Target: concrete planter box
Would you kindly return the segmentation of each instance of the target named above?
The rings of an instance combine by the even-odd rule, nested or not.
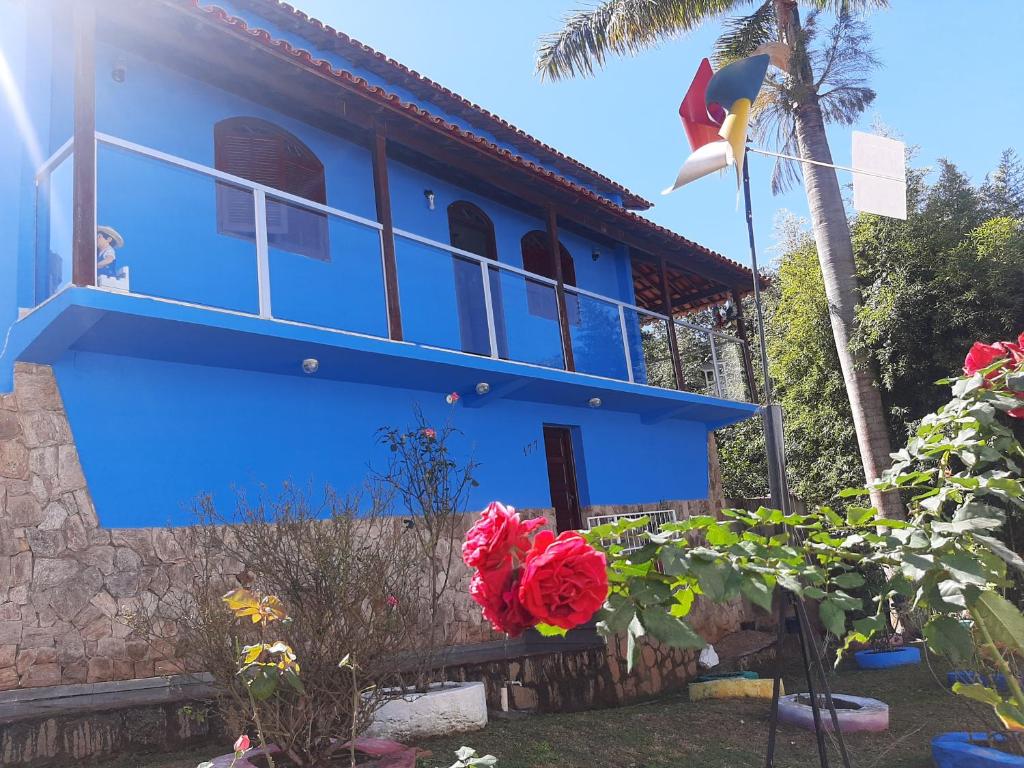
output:
[[[485,727],[488,721],[485,691],[483,682],[466,682],[435,684],[427,693],[410,695],[391,700],[378,710],[373,723],[367,732],[367,736],[403,740],[477,730]]]

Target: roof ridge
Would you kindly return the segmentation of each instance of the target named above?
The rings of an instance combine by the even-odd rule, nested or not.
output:
[[[331,36],[352,48],[421,85],[490,122],[501,132],[512,134],[509,138],[525,142],[542,153],[553,155],[556,160],[569,165],[600,185],[607,185],[610,189],[622,195],[625,203],[628,197],[629,205],[622,206],[643,210],[651,208],[654,204],[605,175],[533,136],[521,128],[492,112],[368,45],[304,12],[283,0],[239,0],[258,11],[261,8],[274,8],[290,15],[296,20]]]

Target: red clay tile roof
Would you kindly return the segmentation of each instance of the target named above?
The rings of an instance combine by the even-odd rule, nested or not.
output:
[[[504,119],[404,65],[280,0],[235,0],[239,5],[246,6],[277,23],[292,25],[295,31],[311,41],[337,50],[358,65],[455,114],[521,151],[530,152],[564,173],[574,175],[596,188],[621,195],[625,207],[640,210],[649,209],[654,204],[607,177],[535,138]]]
[[[747,267],[659,225],[640,215],[621,206],[573,181],[430,113],[347,71],[335,69],[328,61],[314,58],[308,50],[294,48],[288,41],[273,38],[267,30],[250,28],[245,20],[233,16],[220,7],[201,4],[204,0],[172,0],[217,21],[249,37],[255,42],[284,54],[303,66],[329,76],[351,87],[355,87],[371,98],[390,107],[399,109],[421,122],[440,130],[461,141],[529,171],[535,175],[571,191],[596,205],[612,218],[623,220],[648,234],[661,237],[668,245],[682,248],[705,256],[722,266],[737,273],[738,285],[745,284],[753,279],[752,271]],[[275,2],[275,0],[257,0],[261,2]]]

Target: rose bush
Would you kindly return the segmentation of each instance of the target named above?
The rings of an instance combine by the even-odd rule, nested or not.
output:
[[[470,567],[486,572],[492,572],[512,567],[515,559],[523,557],[530,548],[529,534],[546,523],[543,516],[523,521],[513,507],[506,507],[499,502],[492,502],[483,512],[480,518],[468,532],[462,550],[464,562]]]
[[[966,357],[963,370],[965,375],[971,376],[982,372],[987,387],[992,386],[992,382],[1001,375],[1007,374],[1024,363],[1024,331],[1018,337],[1017,342],[1001,341],[990,344],[975,342]],[[1024,419],[1024,406],[1007,411],[1012,418]],[[1017,399],[1024,399],[1024,392],[1015,392]]]
[[[541,517],[524,520],[512,508],[493,501],[468,532],[462,550],[464,562],[475,571],[470,586],[470,596],[482,607],[484,616],[496,630],[515,637],[533,626],[544,633],[560,634],[586,621],[600,608],[608,594],[607,564],[605,557],[576,532],[565,532],[556,537],[551,531],[539,531],[531,542],[530,536],[547,521]]]

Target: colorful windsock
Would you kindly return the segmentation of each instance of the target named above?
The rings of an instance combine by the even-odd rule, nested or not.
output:
[[[693,151],[681,168],[673,185],[662,193],[667,194],[692,181],[732,165],[736,167],[738,182],[742,174],[750,109],[762,86],[770,59],[769,54],[760,54],[736,61],[708,77],[711,69],[707,59],[702,61],[680,108],[680,115]],[[698,105],[703,101],[703,113]],[[714,126],[718,131],[712,134]]]

